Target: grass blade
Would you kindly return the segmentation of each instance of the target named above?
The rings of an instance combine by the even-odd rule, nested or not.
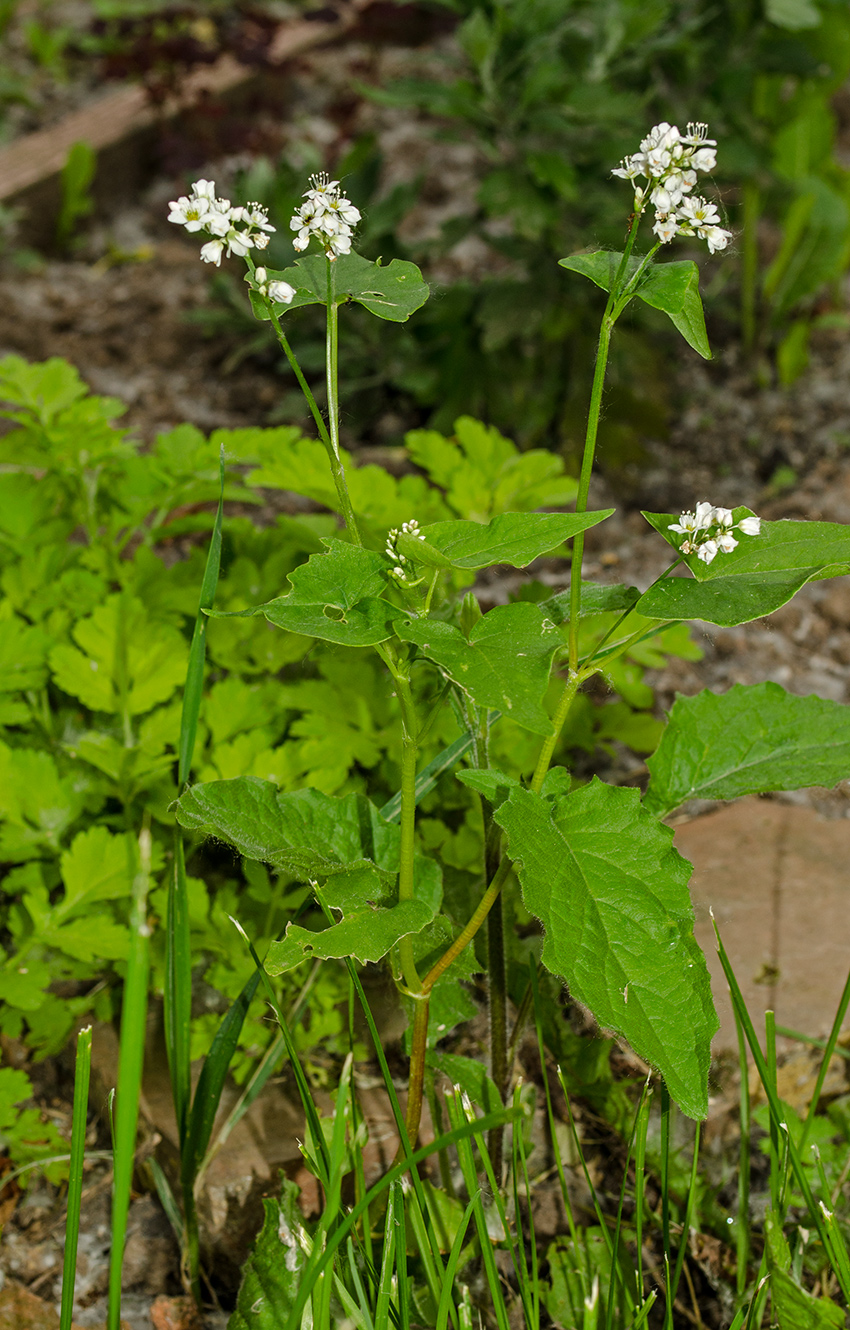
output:
[[[751,1108],[745,1035],[737,1010],[733,1007],[739,1050],[739,1063],[741,1084],[739,1114],[740,1130],[737,1227],[736,1232],[736,1291],[739,1302],[743,1299],[747,1286],[751,1244],[750,1218],[751,1122]]]
[[[249,979],[222,1019],[203,1065],[190,1112],[182,1161],[182,1175],[192,1186],[208,1145],[227,1073],[234,1054],[246,1015],[259,986],[260,976],[255,972]]]
[[[107,1318],[107,1330],[119,1330],[121,1315],[122,1270],[133,1169],[144,1052],[149,970],[149,943],[146,911],[151,853],[151,834],[147,826],[139,834],[138,863],[133,882],[129,950],[123,996],[118,1075],[118,1090],[114,1132],[114,1171]]]
[[[767,1067],[739,986],[718,930],[716,921],[713,921],[719,957],[727,980],[733,1005],[737,1010],[768,1101],[771,1116],[785,1133],[790,1162],[796,1181],[825,1250],[829,1251],[829,1242],[822,1215],[813,1195],[796,1147],[790,1134],[783,1126],[782,1107],[769,1076]],[[844,1299],[850,1303],[850,1281],[845,1285],[843,1273],[839,1268],[835,1271]]]
[[[803,1155],[830,1064],[850,1001],[850,975],[848,973],[830,1033],[825,1045],[825,1050],[803,1128],[799,1145],[800,1154]]]
[[[194,750],[202,694],[208,618],[204,611],[212,608],[219,576],[221,552],[225,470],[224,449],[222,445],[219,458],[220,496],[203,578],[198,611],[190,651],[184,690],[178,751],[178,786],[181,790],[189,778]]]
[[[447,1330],[449,1311],[452,1299],[454,1281],[465,1237],[479,1194],[477,1191],[466,1208],[450,1251],[446,1269],[446,1273],[436,1319],[435,1330]]]
[[[60,1315],[60,1330],[69,1330],[72,1324],[82,1189],[87,1119],[92,1039],[91,1025],[79,1032],[77,1039],[70,1162],[67,1201],[67,1216]]]
[[[390,1189],[389,1200],[386,1213],[381,1268],[378,1286],[376,1308],[374,1321],[376,1330],[389,1330],[390,1320],[390,1302],[395,1262],[396,1244],[396,1208],[402,1204],[400,1189],[400,1183],[394,1183]]]
[[[166,954],[164,996],[165,1043],[181,1152],[185,1149],[191,1096],[191,951],[186,874],[182,833],[179,827],[175,825],[173,843],[173,863],[169,881],[166,926]]]
[[[501,1123],[513,1123],[517,1117],[514,1108],[505,1108],[486,1115],[474,1123],[466,1123],[439,1137],[429,1144],[422,1147],[391,1167],[387,1172],[349,1212],[330,1237],[317,1263],[310,1271],[312,1282],[308,1279],[306,1266],[298,1297],[283,1330],[298,1330],[303,1311],[312,1294],[312,1288],[334,1257],[339,1247],[347,1238],[363,1214],[392,1183],[403,1176],[409,1169],[412,1173],[416,1165],[441,1150],[454,1146],[479,1132],[483,1132]],[[437,1303],[442,1289],[442,1280],[437,1289]]]

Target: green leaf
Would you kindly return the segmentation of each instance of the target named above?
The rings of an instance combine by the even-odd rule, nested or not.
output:
[[[336,305],[353,300],[384,320],[404,322],[427,301],[430,292],[416,264],[395,258],[385,267],[353,252],[337,258],[333,265],[334,293]],[[312,304],[327,304],[327,261],[324,255],[313,254],[297,260],[292,267],[279,271],[268,270],[269,280],[281,280],[295,288],[296,293],[291,302],[277,307],[278,313]],[[251,303],[257,318],[266,319],[270,317],[264,300],[251,291]]]
[[[605,510],[597,512],[577,514],[504,513],[485,524],[469,521],[452,521],[433,524],[421,529],[425,541],[447,559],[456,568],[473,571],[500,564],[522,568],[577,534],[594,526],[611,516],[614,510]]]
[[[127,710],[131,716],[147,712],[168,699],[185,679],[188,649],[183,635],[169,624],[153,621],[142,602],[124,593],[111,596],[88,617],[78,622],[71,633],[77,646],[61,643],[50,653],[50,665],[57,685],[95,711],[116,713],[123,709],[125,691]]]
[[[384,820],[374,806],[362,795],[351,793],[337,799],[310,788],[281,794],[273,783],[246,776],[231,780],[194,785],[175,804],[176,819],[186,829],[214,835],[232,845],[247,858],[264,861],[284,871],[303,875],[308,879],[327,877],[372,863],[386,884],[390,884],[398,870],[400,827]],[[417,861],[422,897],[438,908],[441,890],[437,865],[430,859]]]
[[[519,724],[537,734],[548,735],[552,733],[551,721],[543,705],[554,652],[562,645],[561,635],[535,604],[521,602],[506,606],[497,606],[477,621],[471,631],[468,641],[460,629],[439,620],[400,619],[394,627],[401,640],[415,643],[423,654],[436,663],[480,706],[497,708]]]
[[[264,964],[272,976],[288,971],[307,959],[353,957],[362,963],[378,961],[388,954],[401,938],[420,932],[436,915],[436,906],[421,898],[390,904],[386,903],[386,887],[373,866],[365,865],[331,877],[325,887],[315,891],[329,909],[340,912],[343,918],[319,933],[288,923],[283,940],[271,943]]]
[[[307,1255],[302,1245],[303,1221],[297,1198],[300,1190],[296,1184],[283,1177],[280,1201],[268,1198],[262,1199],[265,1215],[263,1227],[244,1266],[235,1308],[228,1323],[228,1330],[280,1330],[293,1308],[301,1283]]]
[[[47,655],[50,645],[50,638],[40,627],[27,625],[20,617],[14,616],[0,621],[0,693],[43,688],[47,678]]]
[[[776,1323],[784,1330],[838,1330],[845,1325],[845,1313],[834,1303],[825,1298],[816,1298],[795,1283],[790,1275],[780,1270],[774,1270],[770,1276],[770,1286]]]
[[[426,1065],[442,1073],[455,1085],[459,1085],[476,1107],[480,1107],[486,1113],[498,1111],[503,1105],[497,1088],[483,1064],[472,1058],[430,1049],[426,1053]]]
[[[831,788],[850,775],[850,707],[813,696],[795,697],[774,682],[750,686],[736,685],[720,696],[705,690],[693,697],[677,697],[657,751],[647,763],[651,777],[644,804],[660,817],[692,798],[731,799],[747,794],[819,786]]]
[[[652,587],[639,599],[636,609],[648,618],[671,619],[696,619],[727,626],[748,622],[772,612],[788,601],[806,582],[850,573],[850,526],[842,523],[788,521],[762,522],[758,537],[736,533],[739,543],[730,554],[719,553],[708,566],[691,553],[683,560],[696,579],[666,578]],[[644,512],[645,518],[677,551],[683,538],[668,529],[679,520],[678,515]],[[752,512],[744,506],[732,510],[735,523]]]
[[[112,833],[105,826],[94,826],[76,835],[69,848],[61,854],[60,869],[64,886],[64,897],[56,909],[57,918],[62,918],[97,901],[120,898],[130,894],[137,867],[132,840],[126,836]]]
[[[651,263],[645,271],[634,293],[648,304],[666,313],[688,343],[706,359],[711,359],[699,290],[699,270],[691,260],[661,264]],[[560,266],[582,274],[606,291],[611,291],[623,254],[609,251],[597,251],[590,254],[579,254],[559,261]],[[632,255],[627,266],[624,283],[632,278],[642,260]]]
[[[521,788],[521,782],[516,778],[492,768],[466,769],[455,773],[460,782],[483,796],[496,808],[509,797],[512,788]]]
[[[765,0],[765,17],[772,23],[788,31],[799,31],[816,27],[822,23],[822,16],[816,4],[809,0]]]
[[[581,607],[581,618],[600,613],[623,611],[636,605],[642,595],[637,588],[622,584],[612,585],[601,585],[590,582],[582,582]],[[570,590],[568,589],[539,603],[541,610],[557,624],[569,623],[570,614]]]
[[[334,539],[326,553],[314,555],[288,575],[291,593],[249,610],[240,612],[235,617],[263,614],[270,623],[293,632],[351,646],[375,645],[393,636],[393,621],[404,616],[405,611],[378,597],[387,589],[387,571],[389,564],[386,556]],[[212,617],[229,617],[220,611]]]
[[[57,852],[62,836],[83,810],[86,795],[81,782],[70,777],[61,777],[54,760],[49,754],[26,748],[11,748],[0,742],[0,818],[4,819],[0,838],[0,859],[13,862],[37,856],[45,844]]]
[[[691,866],[672,848],[672,834],[641,807],[638,791],[605,785],[597,779],[572,793],[547,799],[517,788],[494,814],[508,837],[508,852],[516,864],[526,906],[545,925],[544,964],[568,983],[572,996],[589,1007],[600,1024],[625,1036],[637,1052],[661,1072],[672,1095],[689,1116],[703,1119],[707,1112],[707,1081],[711,1039],[717,1028],[705,960],[693,936],[693,916],[687,886]]]

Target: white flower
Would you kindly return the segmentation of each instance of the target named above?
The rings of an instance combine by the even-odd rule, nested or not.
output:
[[[207,198],[211,203],[215,198],[215,182],[202,179],[192,185],[193,195],[197,198]]]
[[[715,226],[700,229],[699,233],[702,238],[706,240],[709,250],[712,254],[725,249],[732,237],[731,231]]]
[[[731,527],[733,522],[733,515],[730,509],[716,507],[714,510],[714,522],[722,527]]]
[[[269,297],[273,302],[286,304],[290,304],[296,293],[296,289],[288,283],[280,280],[276,280],[269,283],[268,290]]]
[[[697,553],[697,557],[707,565],[711,563],[718,551],[718,544],[714,539],[709,539],[701,544]]]
[[[620,178],[632,180],[637,176],[644,174],[645,159],[643,153],[637,153],[629,157],[624,158],[619,167],[612,170],[612,174]]]
[[[761,519],[756,516],[749,516],[742,519],[737,525],[737,529],[746,535],[758,536],[760,533],[760,527]]]
[[[360,213],[340,191],[339,182],[330,180],[325,175],[311,177],[311,188],[304,193],[305,201],[290,220],[290,228],[297,233],[292,245],[299,251],[306,249],[311,237],[316,236],[329,258],[334,259],[340,255],[349,253],[351,249],[352,228],[360,219]]]
[[[679,211],[680,219],[701,232],[701,228],[718,225],[719,219],[716,205],[699,196],[683,198]]]
[[[697,524],[695,514],[688,512],[682,512],[679,523],[670,524],[668,529],[676,533],[689,535],[696,532],[697,528]]]
[[[665,216],[657,214],[655,222],[653,226],[653,231],[658,237],[661,243],[669,243],[678,234],[678,223],[675,214],[669,214]]]
[[[244,257],[253,246],[254,242],[250,234],[232,229],[227,232],[226,238],[227,244],[227,258],[234,254],[240,257]]]
[[[706,501],[697,502],[696,509],[696,530],[706,529],[712,525],[714,510],[712,505]]]
[[[725,553],[730,553],[738,546],[738,541],[727,531],[723,531],[717,535],[716,542],[719,550]]]
[[[704,147],[694,151],[691,157],[692,167],[696,170],[707,172],[713,171],[716,167],[716,152],[714,148]]]
[[[267,270],[263,267],[257,267],[254,272],[254,278],[259,288],[267,283]]]
[[[669,214],[681,197],[681,191],[678,198],[674,197],[673,193],[663,186],[659,185],[654,188],[650,195],[650,201],[662,216]]]
[[[203,261],[207,263],[213,263],[217,266],[220,266],[221,259],[224,248],[224,243],[220,240],[212,240],[203,245],[200,252],[200,256]]]
[[[184,225],[190,233],[204,228],[204,217],[209,209],[209,202],[204,198],[190,198],[183,196],[177,200],[169,203],[170,212],[168,218],[169,222]]]
[[[682,143],[698,147],[705,145],[713,147],[716,146],[716,140],[707,138],[708,126],[705,122],[689,122],[687,126],[687,132],[682,138]]]

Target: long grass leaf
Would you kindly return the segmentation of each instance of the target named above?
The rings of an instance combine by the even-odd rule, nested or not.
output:
[[[496,1322],[500,1330],[510,1330],[510,1317],[505,1301],[498,1269],[496,1265],[486,1217],[476,1174],[471,1140],[464,1137],[458,1139],[456,1149],[467,1192],[474,1207],[473,1211],[487,1286],[491,1295]],[[473,1128],[472,1134],[481,1137],[481,1131],[472,1109],[464,1105],[462,1092],[456,1091],[445,1096],[452,1126],[456,1130],[462,1127],[465,1122]]]
[[[396,1183],[390,1188],[389,1199],[385,1219],[384,1238],[375,1312],[375,1330],[389,1330],[390,1318],[390,1303],[395,1265],[396,1243],[396,1208],[402,1204],[400,1189],[400,1183]]]
[[[695,1128],[695,1133],[691,1171],[682,1230],[672,1282],[672,1298],[676,1297],[684,1263],[685,1256],[688,1244],[691,1220],[696,1197],[698,1165],[700,1138],[700,1125],[697,1121]]]
[[[191,1097],[191,1006],[192,966],[187,884],[182,831],[175,825],[173,840],[173,863],[169,878],[166,927],[164,1002],[165,1043],[181,1152],[185,1148]]]
[[[329,1238],[316,1267],[311,1271],[313,1283],[322,1274],[334,1257],[340,1245],[354,1228],[362,1215],[392,1183],[414,1169],[416,1165],[442,1149],[450,1148],[472,1136],[477,1130],[483,1132],[501,1123],[512,1123],[516,1117],[515,1109],[505,1108],[486,1115],[474,1123],[466,1123],[437,1138],[394,1165],[386,1173],[349,1212]],[[302,1313],[312,1294],[312,1285],[305,1268],[299,1293],[284,1330],[298,1330]],[[437,1300],[442,1287],[440,1283]]]
[[[190,1111],[185,1145],[182,1158],[182,1174],[188,1185],[194,1185],[196,1174],[208,1145],[228,1070],[234,1055],[245,1018],[260,982],[260,975],[253,973],[222,1019],[203,1064]]]
[[[330,1157],[320,1122],[319,1115],[287,1022],[280,1007],[274,989],[255,949],[247,934],[237,920],[230,918],[246,944],[282,1033],[311,1136],[319,1153],[317,1176],[326,1192],[330,1184]]]
[[[80,1217],[87,1122],[92,1040],[91,1025],[79,1032],[77,1039],[72,1124],[71,1149],[67,1199],[67,1215],[60,1313],[60,1330],[70,1330],[72,1324]]]
[[[751,1107],[745,1034],[737,1010],[733,1007],[738,1043],[740,1080],[739,1107],[740,1140],[739,1149],[738,1208],[736,1231],[736,1291],[738,1299],[742,1300],[747,1287],[747,1281],[751,1242],[750,1229],[751,1121]]]
[[[415,802],[418,804],[424,796],[432,790],[442,774],[454,767],[475,742],[473,735],[467,732],[444,749],[418,773],[415,784]],[[379,811],[381,816],[387,821],[399,821],[401,805],[401,793],[397,792]],[[489,711],[489,723],[492,724],[502,716],[500,711]]]
[[[844,986],[834,1020],[826,1044],[817,1079],[801,1135],[799,1146],[801,1156],[803,1155],[831,1061],[850,1001],[850,972]]]
[[[741,1022],[767,1098],[770,1112],[780,1129],[786,1131],[787,1147],[794,1176],[825,1249],[829,1249],[825,1225],[792,1137],[783,1124],[782,1107],[769,1076],[767,1066],[742,994],[721,938],[716,921],[713,921],[719,957],[728,983],[733,1004],[737,1008]],[[845,1300],[850,1302],[850,1282],[845,1286],[842,1272],[835,1270]]]
[[[447,1330],[450,1306],[452,1301],[454,1280],[456,1275],[464,1240],[474,1209],[479,1194],[477,1191],[475,1195],[469,1202],[465,1210],[450,1250],[446,1271],[446,1275],[440,1300],[435,1326],[435,1330]]]
[[[222,445],[219,458],[220,496],[204,572],[197,616],[191,645],[184,689],[178,750],[178,786],[182,789],[190,775],[202,695],[208,618],[204,611],[212,608],[217,587],[220,568],[225,474],[224,449]]]
[[[119,1330],[121,1315],[122,1271],[134,1160],[139,1101],[142,1075],[147,1009],[149,965],[149,931],[146,918],[151,852],[151,834],[147,826],[139,834],[138,859],[133,878],[128,957],[123,994],[114,1136],[114,1170],[107,1317],[107,1330]]]
[[[179,1243],[183,1243],[183,1219],[172,1189],[164,1172],[157,1159],[152,1156],[148,1162],[153,1178],[157,1194],[166,1216]]]

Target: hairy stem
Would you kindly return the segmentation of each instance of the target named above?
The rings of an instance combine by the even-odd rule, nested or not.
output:
[[[587,677],[584,671],[575,671],[571,670],[552,720],[553,733],[545,739],[540,752],[531,783],[531,789],[536,795],[540,793],[557,742],[580,683]]]
[[[507,856],[503,856],[496,873],[473,914],[459,935],[443,955],[434,965],[422,981],[422,990],[429,993],[437,981],[461,953],[476,934],[486,919],[501,890],[512,868],[511,861]]]
[[[414,1016],[407,1105],[405,1123],[409,1143],[414,1149],[418,1134],[421,1116],[423,1098],[425,1059],[426,1055],[429,1013],[429,1001],[426,995],[417,998]]]

